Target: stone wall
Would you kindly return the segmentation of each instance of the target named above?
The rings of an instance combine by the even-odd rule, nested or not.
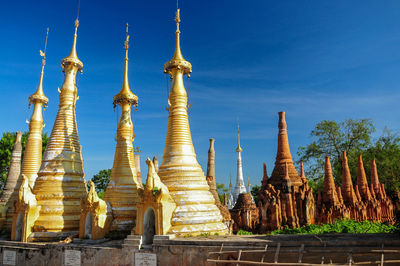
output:
[[[383,244],[386,250],[396,250],[400,253],[400,238],[394,234],[361,234],[357,235],[345,234],[325,235],[289,235],[267,236],[260,235],[248,236],[217,236],[184,238],[169,240],[165,239],[155,240],[152,250],[137,250],[126,247],[122,248],[122,241],[110,241],[106,242],[87,240],[75,241],[71,244],[59,243],[44,244],[40,243],[26,243],[7,241],[0,241],[0,265],[3,265],[3,253],[10,251],[15,251],[15,265],[40,265],[51,266],[66,265],[65,255],[69,250],[80,251],[81,259],[81,265],[135,265],[135,254],[152,253],[157,255],[157,265],[179,266],[183,265],[198,266],[215,264],[207,263],[208,253],[214,251],[219,251],[223,243],[225,250],[236,250],[263,249],[268,244],[269,255],[273,255],[278,243],[282,244],[281,251],[294,250],[293,254],[287,252],[280,255],[280,262],[290,257],[297,258],[299,245],[304,244],[305,248],[313,251],[326,249],[343,250],[347,252],[351,250],[358,251],[375,249],[379,250]],[[389,259],[391,254],[385,255],[385,259]],[[328,264],[329,251],[326,255]],[[367,258],[363,254],[362,259]]]

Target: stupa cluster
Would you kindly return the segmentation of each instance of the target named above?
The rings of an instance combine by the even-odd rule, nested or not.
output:
[[[343,161],[342,183],[341,187],[336,187],[334,181],[329,157],[326,157],[325,166],[325,177],[322,191],[318,191],[318,198],[315,202],[312,189],[309,185],[304,172],[303,163],[300,163],[300,175],[295,168],[290,151],[285,116],[285,112],[279,112],[279,119],[278,148],[274,168],[270,177],[268,176],[265,162],[263,168],[263,176],[256,206],[250,194],[245,191],[238,195],[234,206],[230,205],[229,199],[235,198],[236,189],[228,198],[227,206],[229,207],[233,221],[233,231],[236,232],[241,229],[258,233],[262,233],[286,227],[294,228],[316,223],[331,223],[335,220],[346,218],[358,221],[368,220],[382,222],[394,223],[394,207],[391,199],[387,196],[383,185],[379,181],[375,160],[371,160],[371,186],[368,185],[361,155],[359,157],[358,166],[357,183],[354,190],[347,160],[346,152],[343,152]],[[243,182],[242,175],[238,174],[236,187],[240,187]],[[240,161],[240,171],[242,171],[241,156]]]
[[[368,184],[361,154],[358,159],[357,182],[354,190],[347,159],[346,153],[344,150],[342,160],[342,183],[341,187],[335,187],[329,156],[325,160],[325,175],[323,191],[318,191],[317,208],[317,219],[318,223],[331,223],[336,219],[347,218],[359,221],[367,220],[392,223],[394,222],[394,206],[391,200],[386,194],[384,186],[379,181],[376,164],[375,160],[371,160],[371,183],[369,187]]]
[[[345,151],[343,155],[343,174],[341,187],[335,187],[330,161],[326,157],[324,186],[316,203],[301,162],[299,175],[291,156],[284,111],[279,113],[278,149],[274,168],[269,178],[265,164],[257,205],[251,194],[250,181],[247,191],[243,180],[242,155],[239,126],[238,133],[236,186],[226,199],[226,205],[221,204],[216,185],[214,139],[210,139],[209,156],[206,176],[198,162],[192,141],[188,115],[187,95],[182,78],[192,72],[192,66],[182,55],[180,45],[180,9],[176,13],[175,51],[173,57],[164,66],[164,72],[173,79],[168,98],[168,125],[163,157],[160,167],[156,156],[151,160],[147,158],[148,171],[146,183],[142,184],[139,151],[133,149],[134,133],[131,109],[138,106],[139,99],[130,88],[128,78],[128,55],[129,43],[128,24],[126,32],[123,82],[121,90],[113,98],[113,105],[121,107],[121,115],[117,126],[115,155],[110,180],[104,194],[104,199],[100,199],[91,180],[89,190],[85,180],[82,153],[78,134],[75,108],[79,97],[76,82],[76,75],[83,70],[83,64],[76,54],[79,19],[75,20],[75,30],[71,52],[61,63],[65,75],[63,84],[59,90],[59,109],[42,159],[42,146],[43,112],[49,101],[43,91],[43,83],[46,49],[42,53],[42,67],[38,89],[29,98],[29,103],[35,106],[29,124],[29,132],[22,162],[21,132],[18,132],[11,158],[11,163],[5,188],[0,199],[0,227],[11,232],[11,240],[28,241],[52,241],[73,236],[96,239],[104,238],[106,234],[115,231],[143,237],[143,244],[150,244],[154,235],[189,235],[212,234],[224,235],[242,229],[261,233],[285,227],[297,227],[309,224],[331,222],[340,218],[393,222],[393,205],[379,181],[375,161],[371,162],[371,185],[368,186],[361,156],[358,165],[357,183],[354,190]]]
[[[76,75],[83,70],[83,63],[79,59],[76,52],[79,21],[75,20],[75,31],[71,53],[60,62],[65,76],[63,84],[59,90],[59,109],[42,159],[42,143],[43,111],[49,102],[43,91],[43,78],[45,62],[45,51],[40,53],[43,57],[40,81],[37,91],[29,97],[29,102],[35,106],[29,125],[29,132],[21,169],[21,132],[18,133],[12,156],[9,174],[5,190],[0,199],[2,203],[0,222],[3,230],[10,231],[12,240],[29,241],[50,241],[74,237],[98,239],[113,231],[143,237],[144,244],[151,242],[154,235],[169,235],[228,234],[231,220],[229,212],[226,207],[221,205],[217,195],[213,168],[209,165],[206,177],[197,161],[191,137],[187,109],[187,96],[182,77],[192,72],[192,65],[182,57],[180,45],[180,13],[178,8],[176,15],[175,51],[172,59],[164,65],[164,71],[173,80],[168,99],[168,108],[169,114],[166,141],[162,163],[159,168],[157,158],[147,159],[148,171],[146,185],[142,185],[139,151],[133,149],[134,134],[131,110],[138,105],[138,97],[131,91],[128,80],[128,51],[129,45],[128,24],[126,31],[124,69],[122,88],[113,98],[114,106],[119,105],[121,109],[121,116],[117,126],[115,155],[110,180],[105,191],[104,199],[99,198],[91,180],[89,192],[84,176],[83,160],[78,134],[75,109],[78,98],[78,89],[76,85]],[[211,144],[210,155],[214,152]]]

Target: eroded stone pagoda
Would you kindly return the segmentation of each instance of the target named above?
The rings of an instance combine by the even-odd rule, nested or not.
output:
[[[346,207],[343,202],[343,197],[342,199],[340,188],[336,188],[335,185],[331,167],[330,158],[326,156],[325,161],[325,176],[323,186],[323,192],[321,195],[321,191],[318,191],[317,206],[317,210],[316,217],[318,223],[333,223],[337,219],[349,218],[349,213]]]
[[[211,192],[214,198],[215,202],[217,206],[221,212],[221,214],[223,217],[225,225],[231,230],[232,224],[232,219],[229,211],[227,207],[221,203],[218,193],[216,185],[215,174],[215,150],[214,145],[215,141],[212,137],[209,141],[210,141],[210,146],[208,152],[207,174],[207,181],[210,188],[210,192]]]
[[[293,163],[292,157],[290,152],[286,121],[284,112],[279,112],[279,123],[278,146],[274,170],[269,178],[266,172],[266,167],[264,164],[264,174],[258,199],[259,203],[261,222],[260,232],[268,231],[281,228],[282,226],[295,227],[308,224],[313,224],[315,221],[315,213],[314,198],[312,193],[312,189],[308,184],[301,164],[301,175],[299,175]]]

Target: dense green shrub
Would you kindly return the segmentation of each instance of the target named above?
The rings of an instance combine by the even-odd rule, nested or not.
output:
[[[284,228],[286,229],[272,231],[270,234],[274,235],[279,234],[315,234],[338,233],[391,233],[398,232],[399,228],[396,226],[384,223],[367,221],[357,222],[353,220],[343,219],[345,220],[337,220],[331,224],[313,225],[309,225],[299,228]]]

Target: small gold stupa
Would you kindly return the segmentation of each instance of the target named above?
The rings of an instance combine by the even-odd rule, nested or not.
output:
[[[168,100],[169,106],[169,114],[167,134],[162,164],[159,168],[158,174],[162,182],[167,186],[170,193],[176,204],[176,208],[172,215],[171,226],[168,233],[178,235],[197,235],[202,233],[217,234],[227,234],[228,230],[224,223],[220,212],[211,193],[205,176],[197,160],[192,141],[188,118],[187,108],[187,94],[183,82],[183,76],[192,73],[192,67],[190,63],[183,58],[180,47],[180,32],[179,28],[180,18],[180,10],[177,9],[175,21],[177,25],[175,50],[173,58],[164,65],[164,72],[170,75],[173,81]]]
[[[76,18],[75,25],[75,31],[71,53],[62,60],[61,64],[65,75],[65,79],[60,91],[58,112],[54,124],[42,161],[34,187],[33,192],[36,196],[37,203],[40,208],[40,213],[38,219],[34,222],[32,240],[52,240],[59,237],[64,233],[79,232],[80,201],[87,193],[86,183],[84,179],[83,163],[81,149],[78,136],[75,109],[77,98],[76,75],[78,71],[82,71],[83,64],[79,59],[76,52],[77,30],[80,22]]]
[[[110,203],[112,210],[113,219],[110,230],[129,231],[134,227],[135,223],[137,207],[139,201],[138,194],[138,190],[141,186],[137,179],[137,174],[135,166],[134,154],[132,142],[134,141],[133,129],[133,125],[131,117],[131,110],[132,106],[137,106],[138,102],[138,98],[130,89],[128,79],[128,51],[129,45],[128,24],[127,27],[127,34],[125,44],[125,61],[123,83],[121,91],[113,97],[113,105],[121,105],[121,114],[117,129],[116,139],[117,143],[116,147],[113,167],[111,173],[110,181],[107,186],[104,198],[106,202]]]

